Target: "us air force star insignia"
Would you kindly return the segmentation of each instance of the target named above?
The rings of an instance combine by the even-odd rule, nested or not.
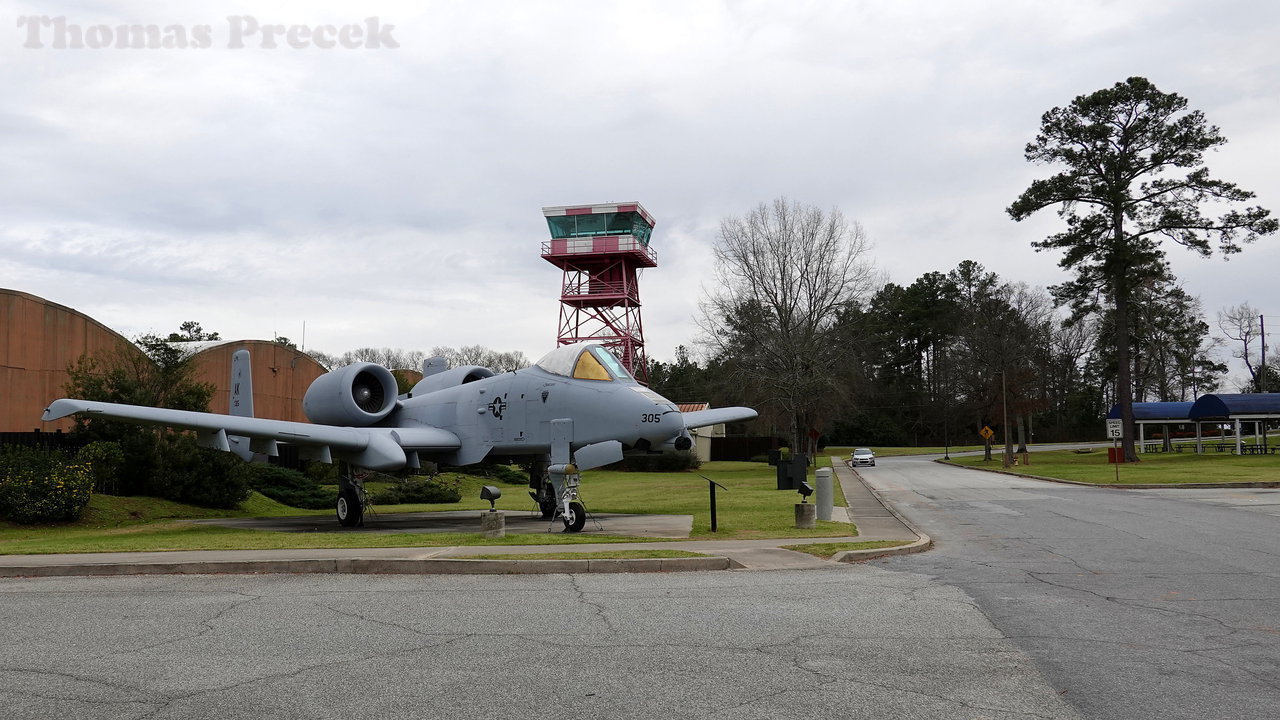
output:
[[[489,404],[489,409],[493,416],[498,419],[502,419],[503,412],[504,412],[508,404],[500,397],[495,397],[493,401]]]

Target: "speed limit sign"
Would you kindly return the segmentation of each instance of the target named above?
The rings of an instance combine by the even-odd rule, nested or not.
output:
[[[1106,421],[1107,435],[1108,439],[1123,439],[1123,421],[1120,419],[1107,419]]]

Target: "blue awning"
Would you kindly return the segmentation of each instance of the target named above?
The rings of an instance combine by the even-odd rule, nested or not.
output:
[[[1187,422],[1191,420],[1191,411],[1195,403],[1187,402],[1146,402],[1142,403],[1133,403],[1134,420],[1147,422],[1164,421],[1172,423]],[[1119,404],[1114,404],[1107,415],[1107,419],[1117,419],[1121,417]]]
[[[1242,394],[1210,394],[1200,397],[1191,408],[1190,416],[1193,420],[1216,419],[1228,419],[1238,417],[1255,417],[1264,416],[1280,417],[1280,393],[1244,393]]]

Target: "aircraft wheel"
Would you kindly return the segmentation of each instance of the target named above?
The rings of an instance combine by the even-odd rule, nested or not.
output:
[[[348,488],[339,493],[336,506],[336,515],[341,527],[352,527],[359,524],[363,512],[358,493],[353,489]]]
[[[586,514],[584,506],[578,502],[570,502],[568,508],[568,513],[562,516],[562,520],[565,526],[565,532],[571,532],[575,533],[581,531],[585,525],[586,519]]]

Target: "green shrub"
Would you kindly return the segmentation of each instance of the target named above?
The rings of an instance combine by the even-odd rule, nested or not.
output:
[[[337,464],[315,461],[303,461],[301,471],[316,485],[337,485],[339,482],[339,469]]]
[[[388,505],[412,503],[455,503],[461,501],[461,480],[456,476],[437,475],[433,477],[410,477],[396,482],[383,490],[372,494],[369,500],[376,505]]]
[[[79,450],[76,455],[76,462],[87,466],[93,478],[94,491],[100,494],[117,494],[120,474],[125,462],[124,453],[118,443],[106,441],[94,441]]]
[[[476,465],[468,466],[462,470],[469,475],[492,479],[505,484],[524,485],[529,482],[527,471],[513,466],[493,463],[482,463]]]
[[[637,454],[625,456],[622,464],[623,470],[635,472],[678,472],[700,468],[701,461],[696,454],[690,451],[675,451],[652,454]]]
[[[249,466],[238,457],[230,453],[199,447],[192,436],[183,434],[170,434],[161,441],[157,467],[153,480],[153,494],[163,498],[213,508],[235,508],[250,495]]]
[[[316,481],[304,473],[277,466],[260,464],[249,464],[249,470],[251,487],[266,496],[291,507],[314,509],[323,509],[333,506],[336,500],[335,494],[322,488]]]
[[[89,501],[93,487],[93,477],[87,466],[73,462],[60,452],[14,447],[0,450],[0,515],[15,522],[27,524],[33,523],[77,519]]]

